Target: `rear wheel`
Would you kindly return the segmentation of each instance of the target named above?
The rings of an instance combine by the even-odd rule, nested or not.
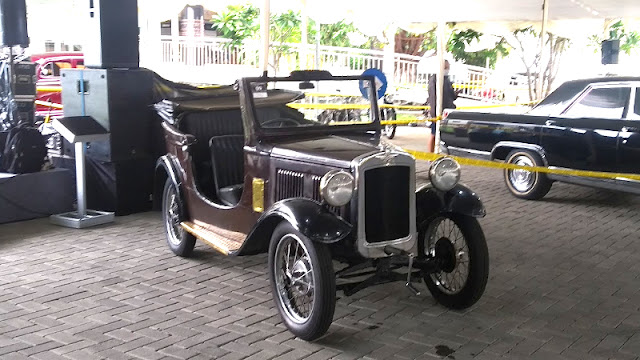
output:
[[[167,244],[174,254],[183,257],[189,257],[194,249],[196,240],[194,236],[189,233],[182,227],[181,223],[186,220],[184,213],[184,205],[175,185],[169,177],[164,186],[162,207],[163,219],[167,240]]]
[[[314,340],[325,334],[332,322],[335,309],[336,295],[335,275],[329,250],[325,244],[315,243],[296,230],[286,221],[277,226],[272,236],[269,249],[269,269],[272,291],[275,303],[285,325],[293,334],[302,339],[309,341]]]
[[[453,309],[463,309],[471,306],[479,300],[485,289],[488,278],[489,268],[489,259],[488,250],[483,232],[479,224],[475,218],[457,214],[442,214],[422,226],[419,245],[420,253],[425,256],[435,258],[439,267],[439,271],[424,275],[424,280],[432,295],[440,304]]]
[[[543,198],[550,190],[552,183],[544,173],[530,171],[519,169],[516,170],[506,169],[504,171],[505,182],[510,192],[518,198],[535,200]],[[545,166],[540,156],[533,152],[525,150],[512,150],[507,157],[506,163],[522,166]]]

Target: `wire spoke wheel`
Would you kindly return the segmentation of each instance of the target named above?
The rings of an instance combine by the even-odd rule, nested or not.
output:
[[[286,234],[278,244],[276,250],[276,258],[274,271],[276,275],[277,294],[284,309],[293,321],[297,323],[302,323],[308,320],[313,310],[314,296],[314,289],[313,270],[308,250],[300,238],[293,234]]]
[[[478,301],[484,292],[488,278],[489,266],[489,256],[485,238],[482,230],[476,219],[472,217],[453,213],[444,213],[428,221],[423,222],[420,226],[420,237],[419,248],[421,255],[434,260],[437,265],[437,270],[431,273],[424,274],[424,281],[435,299],[444,306],[454,309],[465,309]]]
[[[289,223],[283,220],[273,231],[269,248],[269,271],[272,293],[277,309],[286,327],[295,335],[304,340],[314,340],[326,333],[332,321],[335,309],[336,295],[335,275],[330,252],[325,244],[313,242]]]
[[[441,271],[434,273],[430,275],[434,282],[444,293],[451,294],[456,294],[463,288],[467,281],[469,274],[469,250],[465,239],[461,231],[454,221],[448,218],[440,218],[434,230],[428,238],[428,254],[438,260],[440,264]]]
[[[167,179],[163,192],[162,203],[163,219],[167,241],[169,247],[173,253],[179,256],[186,257],[190,256],[194,248],[196,239],[182,227],[181,223],[185,220],[182,200],[176,187],[170,179]]]
[[[167,193],[168,198],[167,201],[168,204],[167,209],[167,213],[165,217],[165,226],[168,233],[168,239],[171,244],[175,246],[179,246],[183,235],[184,230],[181,225],[180,212],[179,205],[175,188],[172,187]]]

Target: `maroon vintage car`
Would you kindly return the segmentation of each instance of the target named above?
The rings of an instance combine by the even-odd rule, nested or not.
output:
[[[51,53],[44,53],[31,55],[31,61],[36,63],[37,91],[36,117],[54,116],[62,116],[63,112],[61,107],[62,103],[61,94],[60,68],[81,68],[85,65],[82,52],[53,52]],[[43,104],[48,102],[50,105]]]
[[[430,180],[416,185],[415,159],[403,151],[380,142],[381,127],[373,77],[335,76],[323,71],[300,71],[281,78],[242,78],[237,84],[168,99],[156,105],[163,122],[167,153],[160,158],[156,171],[157,186],[162,195],[163,216],[168,246],[177,256],[190,256],[197,238],[226,255],[249,255],[267,253],[272,292],[278,311],[289,330],[302,339],[313,340],[324,334],[332,322],[338,289],[350,295],[366,287],[391,281],[405,281],[408,289],[419,295],[414,283],[423,280],[436,300],[448,308],[461,309],[473,305],[483,294],[488,277],[489,259],[484,235],[476,219],[486,214],[478,195],[459,183],[460,167],[453,159],[445,157],[433,162],[430,169]],[[322,115],[328,104],[318,104],[313,92],[358,91],[363,88],[363,97],[342,107],[336,100],[329,107],[359,109],[355,118],[327,121]]]

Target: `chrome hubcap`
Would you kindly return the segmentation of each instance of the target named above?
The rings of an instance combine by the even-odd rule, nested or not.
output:
[[[308,320],[313,310],[314,296],[315,292],[314,289],[313,270],[308,251],[302,241],[295,234],[287,234],[278,243],[275,254],[274,269],[275,279],[278,299],[282,307],[289,318],[296,323],[300,324]]]
[[[520,192],[526,192],[531,189],[535,182],[536,178],[536,174],[530,171],[519,169],[515,170],[508,170],[509,181],[516,190]],[[520,166],[534,166],[534,165],[531,159],[523,155],[521,155],[512,160],[512,164]]]
[[[171,188],[171,190],[167,192],[166,206],[165,227],[169,233],[168,239],[171,244],[175,246],[179,246],[181,241],[184,230],[181,225],[179,206],[177,195],[175,189]]]
[[[426,247],[426,254],[436,259],[440,265],[440,271],[430,274],[432,280],[441,291],[451,295],[456,294],[462,290],[466,283],[469,276],[469,249],[465,238],[460,229],[453,220],[446,218],[441,218],[435,220],[428,235]]]

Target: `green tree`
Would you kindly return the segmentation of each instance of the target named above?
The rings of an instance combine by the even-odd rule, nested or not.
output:
[[[510,48],[504,38],[500,38],[493,48],[481,50],[476,52],[467,52],[466,48],[472,41],[480,39],[483,34],[472,29],[460,30],[452,30],[450,24],[450,35],[447,41],[447,51],[452,54],[455,60],[461,61],[466,64],[484,67],[488,58],[490,68],[495,68],[496,63],[499,56],[508,56]],[[437,46],[437,40],[435,28],[424,34],[424,39],[422,47],[424,51],[431,50],[435,50]]]
[[[554,81],[558,72],[558,66],[561,56],[570,47],[570,40],[566,38],[558,36],[549,32],[546,33],[543,49],[539,49],[539,44],[535,56],[530,56],[527,49],[531,44],[535,42],[539,43],[540,34],[531,27],[520,29],[513,31],[513,43],[509,45],[515,49],[521,59],[526,70],[529,88],[529,94],[530,100],[540,100],[547,96],[550,92]],[[540,85],[541,92],[539,93],[537,85]]]
[[[609,26],[608,31],[609,40],[620,40],[620,50],[629,55],[640,47],[640,34],[635,31],[626,31],[622,20],[619,20]],[[600,51],[600,45],[604,39],[598,35],[592,35],[590,38],[590,46],[595,47],[594,52]]]
[[[275,72],[283,55],[291,53],[291,48],[290,43],[300,43],[301,39],[301,19],[300,14],[290,10],[281,14],[273,15],[270,20],[270,36],[272,60],[271,65]]]
[[[227,11],[221,13],[212,19],[217,32],[223,37],[231,40],[228,46],[241,46],[245,40],[255,37],[259,29],[259,23],[258,19],[259,13],[259,9],[251,5],[231,5],[227,7]]]
[[[320,45],[343,47],[352,47],[349,35],[358,31],[352,23],[347,23],[342,21],[332,24],[320,24]],[[308,42],[311,44],[315,44],[316,40],[316,23],[313,19],[309,19],[308,30]]]
[[[467,52],[465,47],[475,40],[478,41],[483,34],[471,29],[466,30],[452,32],[447,45],[449,51],[456,60],[463,61],[465,64],[485,67],[488,59],[490,69],[491,68],[495,68],[495,65],[499,56],[508,56],[510,48],[506,45],[506,41],[503,37],[497,42],[493,48],[485,49],[475,52]]]

